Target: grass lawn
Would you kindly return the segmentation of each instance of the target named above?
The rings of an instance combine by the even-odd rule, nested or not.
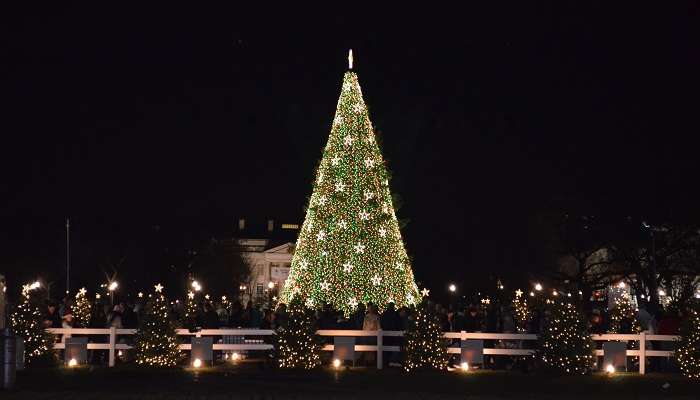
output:
[[[429,372],[407,374],[395,369],[379,370],[359,368],[337,371],[327,368],[311,372],[278,370],[256,364],[240,364],[195,370],[179,368],[169,369],[154,369],[123,366],[110,369],[102,367],[50,368],[23,371],[18,373],[16,390],[0,392],[0,399],[102,399],[228,399],[241,398],[264,399],[339,398],[379,398],[391,400],[438,398],[486,399],[495,398],[572,399],[626,399],[679,398],[696,399],[700,397],[700,382],[687,380],[678,375],[663,375],[651,374],[644,376],[624,372],[611,377],[603,375],[575,377],[563,377],[517,372],[486,371],[433,373]],[[664,383],[669,383],[670,387],[663,389]]]

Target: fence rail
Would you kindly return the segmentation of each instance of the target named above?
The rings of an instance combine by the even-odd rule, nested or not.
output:
[[[87,350],[107,350],[109,367],[115,366],[116,351],[133,349],[132,345],[116,342],[119,336],[136,335],[136,329],[127,329],[105,328],[101,329],[73,328],[52,328],[46,330],[61,337],[61,342],[54,343],[54,349],[65,349],[64,339],[75,335],[108,336],[108,343],[87,343]],[[636,342],[636,349],[628,349],[625,354],[629,357],[639,357],[639,374],[646,374],[646,358],[651,357],[672,357],[674,352],[665,350],[647,350],[648,342],[654,341],[669,342],[681,340],[679,336],[669,335],[651,335],[643,332],[639,334],[600,334],[592,335],[593,341],[617,341]],[[383,352],[401,352],[401,347],[396,345],[383,345],[385,337],[403,337],[404,331],[318,330],[316,334],[326,337],[369,337],[376,338],[376,344],[355,344],[355,352],[376,352],[377,368],[381,369],[383,365]],[[445,338],[463,340],[512,341],[524,342],[537,340],[538,336],[534,334],[500,333],[478,333],[461,331],[444,333]],[[205,329],[194,332],[184,329],[177,329],[177,335],[187,337],[217,336],[256,337],[265,337],[274,335],[274,330],[254,329]],[[213,351],[263,351],[272,350],[273,346],[267,343],[213,343]],[[516,356],[535,355],[535,349],[490,347],[483,349],[483,355]],[[447,351],[451,354],[460,354],[461,347],[449,347]],[[184,343],[179,345],[182,351],[191,350],[191,343]],[[322,349],[326,351],[334,351],[334,344],[325,344]],[[603,355],[603,349],[597,349],[595,353],[598,357]]]

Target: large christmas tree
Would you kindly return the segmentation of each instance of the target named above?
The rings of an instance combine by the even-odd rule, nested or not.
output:
[[[419,296],[393,207],[388,174],[369,117],[356,74],[350,70],[345,74],[335,116],[328,141],[318,168],[305,220],[298,239],[289,277],[281,293],[281,301],[288,303],[299,295],[306,306],[313,307],[325,302],[348,314],[360,303],[372,302],[382,310],[390,301],[399,306],[415,304]],[[350,55],[350,69],[353,62]]]

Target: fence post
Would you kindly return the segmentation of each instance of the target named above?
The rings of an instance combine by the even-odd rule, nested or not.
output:
[[[114,367],[115,363],[115,358],[116,336],[116,328],[114,327],[110,327],[109,336],[109,367]]]
[[[71,328],[67,328],[65,333],[61,336],[61,343],[65,343],[67,338],[71,338],[72,337],[71,334],[72,329]]]
[[[381,327],[377,332],[377,369],[382,369],[383,367],[383,333],[381,329]]]
[[[640,332],[639,349],[639,372],[642,376],[645,374],[646,360],[646,331]]]

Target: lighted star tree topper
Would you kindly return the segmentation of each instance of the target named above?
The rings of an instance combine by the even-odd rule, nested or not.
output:
[[[392,202],[387,170],[370,121],[357,76],[352,70],[352,52],[349,53],[349,69],[345,74],[329,138],[317,171],[305,220],[298,238],[289,276],[281,293],[281,301],[288,303],[299,296],[307,307],[315,307],[325,302],[348,315],[361,303],[373,302],[381,311],[390,301],[399,306],[414,305],[420,297],[404,245]]]

